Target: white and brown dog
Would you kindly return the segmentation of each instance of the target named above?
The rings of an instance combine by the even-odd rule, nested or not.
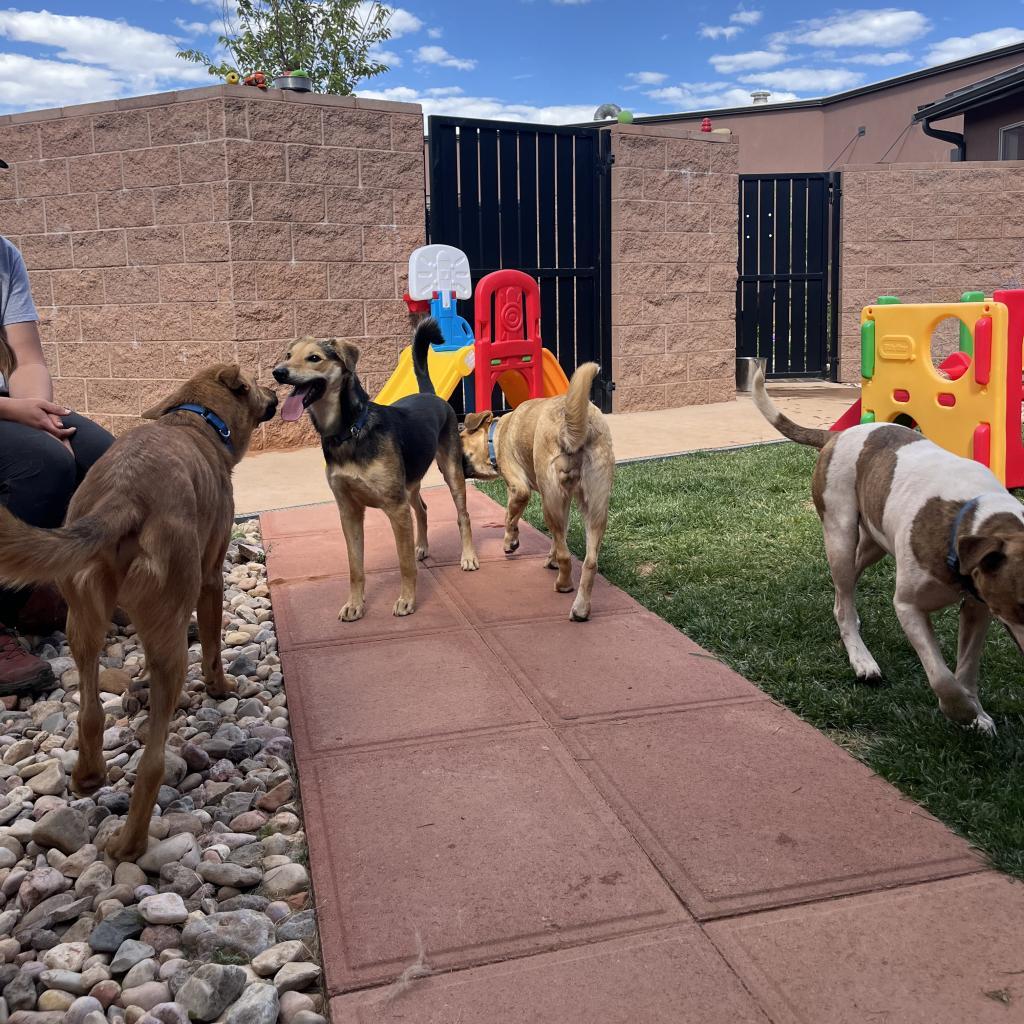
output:
[[[519,521],[533,490],[540,492],[544,519],[553,539],[546,566],[558,570],[555,591],[572,592],[571,557],[565,540],[571,501],[576,497],[585,526],[586,550],[578,592],[569,617],[574,621],[585,621],[590,617],[592,591],[598,563],[598,553],[606,527],[614,473],[614,458],[610,430],[600,411],[588,399],[599,366],[587,362],[575,370],[565,395],[524,401],[513,412],[496,419],[490,411],[468,414],[462,436],[464,475],[486,480],[503,478],[509,489],[503,549],[510,555],[519,547]]]
[[[865,569],[890,553],[896,560],[895,610],[902,627],[920,659],[943,713],[954,722],[994,734],[995,725],[978,698],[978,672],[987,628],[993,617],[1001,621],[1024,652],[1024,509],[985,465],[948,453],[913,430],[897,424],[864,424],[839,432],[801,427],[786,417],[767,396],[762,375],[758,374],[752,395],[757,406],[773,426],[789,439],[821,450],[813,475],[812,496],[823,525],[825,549],[835,588],[835,615],[843,642],[858,680],[877,681],[882,673],[862,639],[855,604],[855,585]],[[948,668],[930,622],[930,614],[961,600],[957,664],[954,672]]]

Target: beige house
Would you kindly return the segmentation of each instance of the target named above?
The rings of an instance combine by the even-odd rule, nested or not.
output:
[[[740,137],[740,174],[816,172],[852,165],[948,161],[957,144],[950,139],[930,137],[925,130],[925,119],[914,119],[919,107],[930,105],[1024,65],[1024,42],[827,97],[784,103],[770,103],[770,94],[744,107],[704,110],[637,118],[636,124],[673,124],[697,130],[706,116],[715,128],[727,128]],[[941,123],[940,132],[964,134],[966,117],[967,159],[998,159],[999,129],[1024,121],[1024,89],[987,106],[985,115],[955,111]]]

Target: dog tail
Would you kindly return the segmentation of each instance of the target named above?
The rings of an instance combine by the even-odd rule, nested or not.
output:
[[[767,394],[763,372],[758,366],[755,372],[752,395],[753,400],[758,409],[774,428],[792,441],[819,449],[823,448],[835,435],[829,430],[801,426],[784,415]]]
[[[12,586],[24,586],[52,581],[73,575],[85,568],[101,552],[110,547],[126,533],[126,525],[118,515],[89,515],[66,527],[55,529],[43,529],[28,525],[0,504],[0,582]]]
[[[574,453],[583,448],[587,438],[591,389],[594,380],[600,369],[597,363],[589,362],[580,365],[573,374],[564,400],[564,425],[559,439],[566,453]]]
[[[436,394],[435,390],[429,374],[428,363],[428,356],[431,345],[439,345],[443,343],[444,339],[437,321],[432,318],[426,318],[418,326],[414,336],[412,348],[412,358],[414,371],[420,394]]]

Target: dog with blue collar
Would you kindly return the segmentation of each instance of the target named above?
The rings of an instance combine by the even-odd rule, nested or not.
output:
[[[990,621],[1002,623],[1024,654],[1024,508],[986,466],[946,451],[915,430],[898,424],[867,423],[840,432],[802,427],[785,416],[767,396],[763,375],[757,374],[752,397],[763,415],[787,438],[820,450],[812,481],[812,496],[823,525],[825,547],[835,590],[835,618],[854,673],[861,682],[880,682],[883,673],[862,639],[855,603],[855,585],[865,569],[890,554],[896,561],[895,611],[906,636],[918,654],[941,710],[952,721],[993,735],[997,728],[979,698],[979,667]],[[948,667],[930,622],[933,612],[960,603],[959,643],[955,668]]]
[[[144,648],[150,682],[146,748],[134,780],[126,823],[106,842],[105,854],[115,861],[135,861],[147,848],[152,815],[165,771],[164,744],[187,672],[188,626],[195,611],[202,651],[203,680],[208,697],[223,699],[237,686],[223,671],[221,648],[224,583],[222,568],[235,516],[231,472],[246,451],[257,427],[275,416],[277,396],[236,364],[216,364],[198,373],[142,415],[149,421],[124,433],[92,467],[73,496],[61,529],[43,530],[26,525],[0,506],[0,581],[18,584],[56,582],[67,601],[72,624],[67,635],[80,676],[81,709],[78,720],[78,756],[71,780],[77,796],[88,796],[107,783],[107,764],[103,754],[104,715],[100,702],[99,658],[114,607],[125,610]]]

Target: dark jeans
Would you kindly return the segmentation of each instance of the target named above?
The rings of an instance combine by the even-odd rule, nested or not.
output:
[[[70,440],[74,456],[53,436],[43,431],[17,423],[0,420],[0,498],[9,510],[29,524],[45,528],[61,526],[73,493],[87,472],[115,440],[106,430],[79,414],[73,413],[62,417],[64,425],[77,427]],[[0,623],[11,621],[30,593],[28,589],[13,591],[0,588]]]

